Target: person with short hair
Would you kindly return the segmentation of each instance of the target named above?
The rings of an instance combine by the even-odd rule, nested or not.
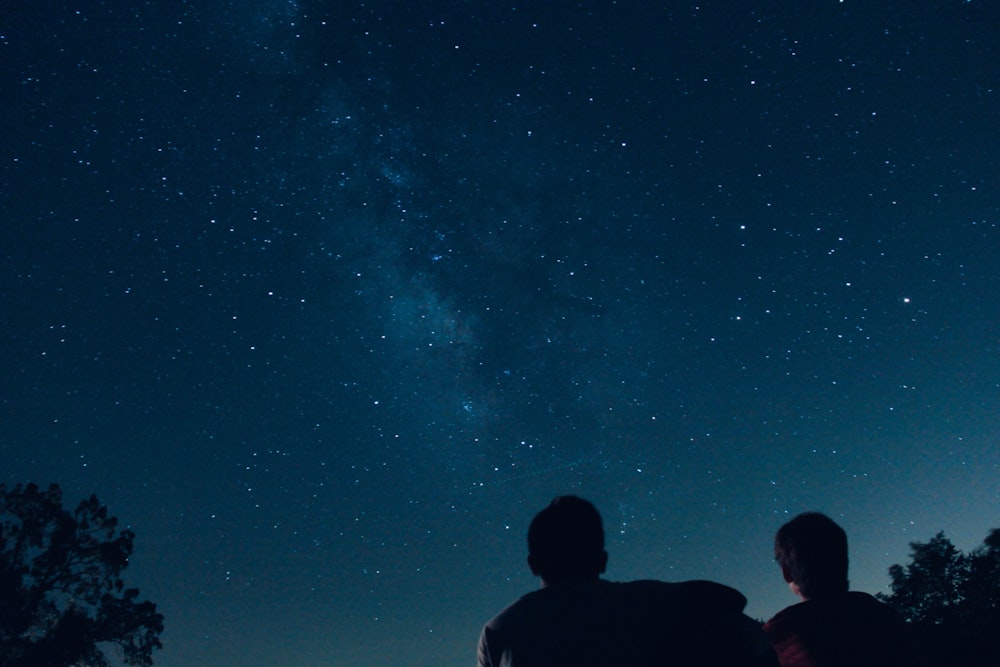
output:
[[[803,601],[781,611],[764,625],[764,630],[771,641],[782,667],[915,667],[925,665],[904,621],[896,612],[867,593],[849,591],[847,537],[845,531],[825,514],[808,512],[796,516],[777,531],[774,541],[775,558],[789,587]]]
[[[541,580],[541,588],[523,596],[484,624],[478,643],[478,667],[641,667],[678,665],[776,667],[773,653],[759,625],[742,613],[747,600],[736,590],[711,581],[672,583],[651,580],[614,582],[602,579],[608,562],[601,516],[592,503],[576,496],[558,496],[532,520],[528,532],[528,566]]]

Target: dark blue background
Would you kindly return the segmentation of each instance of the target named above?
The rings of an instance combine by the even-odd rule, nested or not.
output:
[[[771,562],[771,535],[791,513],[819,508],[843,523],[852,538],[853,584],[874,593],[887,585],[886,567],[905,560],[908,543],[944,530],[964,550],[978,543],[1000,515],[1000,164],[1000,14],[990,2],[903,2],[643,3],[249,2],[7,3],[0,14],[0,308],[3,341],[0,446],[3,482],[60,482],[71,502],[95,492],[139,537],[128,580],[159,605],[168,625],[157,665],[470,665],[480,624],[534,583],[523,562],[525,525],[550,496],[572,491],[593,499],[605,515],[612,577],[713,578],[742,589],[761,619],[794,601]]]

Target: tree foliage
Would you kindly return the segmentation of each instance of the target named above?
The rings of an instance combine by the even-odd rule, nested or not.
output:
[[[968,577],[968,559],[945,536],[942,531],[925,543],[911,542],[911,562],[906,566],[892,565],[889,570],[891,581],[892,596],[888,600],[910,623],[939,625],[951,619],[961,611],[964,598],[966,581]]]
[[[9,489],[0,484],[0,667],[109,667],[106,649],[116,648],[122,661],[130,665],[152,665],[152,651],[161,647],[158,637],[163,629],[163,619],[152,602],[138,600],[139,590],[125,587],[121,576],[133,551],[134,532],[119,529],[117,519],[93,496],[81,502],[73,512],[63,508],[61,490],[56,484],[43,491],[34,483]]]
[[[892,594],[878,597],[896,609],[917,631],[932,665],[1000,666],[1000,529],[993,529],[980,547],[967,554],[959,551],[941,531],[928,541],[911,543],[910,563],[905,566],[894,565],[889,568]]]
[[[994,528],[985,539],[983,544],[969,555],[968,583],[965,593],[970,613],[975,616],[1000,620],[1000,528]],[[1000,621],[993,627],[995,631],[1000,634]]]

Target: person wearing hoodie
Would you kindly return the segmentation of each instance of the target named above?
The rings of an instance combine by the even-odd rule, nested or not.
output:
[[[477,655],[479,667],[641,667],[677,665],[771,667],[778,664],[759,624],[742,613],[747,599],[735,589],[709,581],[667,582],[648,580],[613,582],[602,578],[608,562],[601,516],[592,503],[576,496],[559,496],[534,517],[528,531],[528,566],[541,581],[541,588],[522,596],[487,622],[480,633]]]
[[[845,531],[829,517],[817,512],[807,512],[797,516],[779,528],[774,541],[775,558],[789,587],[802,601],[781,611],[763,626],[772,643],[782,667],[921,667],[925,664],[904,620],[896,612],[867,593],[849,590],[847,537]]]

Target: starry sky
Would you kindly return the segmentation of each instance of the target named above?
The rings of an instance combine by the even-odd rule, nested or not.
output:
[[[0,6],[0,373],[0,483],[60,483],[69,505],[94,492],[138,537],[126,578],[166,616],[157,665],[448,667],[473,664],[478,628],[502,606],[537,585],[524,563],[526,523],[555,494],[576,493],[593,500],[605,516],[611,578],[712,579],[737,587],[749,597],[748,614],[764,619],[795,601],[772,562],[772,534],[791,514],[816,509],[832,515],[850,534],[854,588],[885,591],[889,564],[905,562],[909,543],[943,531],[964,551],[976,546],[1000,520],[1000,10],[987,0],[704,2],[432,2],[257,0],[32,3],[14,0]]]

